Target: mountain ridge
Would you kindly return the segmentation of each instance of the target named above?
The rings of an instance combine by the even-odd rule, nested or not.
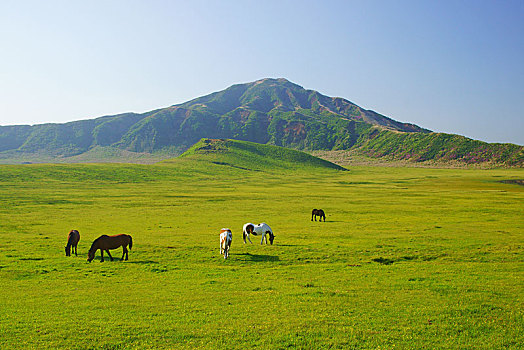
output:
[[[400,122],[370,110],[365,109],[343,98],[326,96],[314,90],[308,90],[283,78],[265,78],[253,82],[233,85],[225,89],[181,103],[143,113],[126,113],[60,124],[42,124],[31,126],[0,126],[0,160],[26,154],[43,154],[51,158],[66,158],[80,155],[98,147],[110,147],[130,152],[151,154],[163,152],[178,156],[202,138],[234,139],[274,145],[301,150],[359,150],[371,157],[383,157],[395,159],[401,156],[414,161],[424,161],[432,154],[449,154],[453,156],[438,159],[474,159],[468,155],[476,150],[471,147],[489,148],[493,154],[502,154],[487,161],[513,166],[523,166],[523,147],[510,144],[489,144],[455,135],[451,138],[430,131],[414,124]],[[410,148],[410,139],[417,154],[407,157],[394,147]],[[425,142],[432,150],[421,150],[416,146]],[[485,161],[489,154],[485,153],[479,161]],[[505,151],[495,150],[503,147]]]

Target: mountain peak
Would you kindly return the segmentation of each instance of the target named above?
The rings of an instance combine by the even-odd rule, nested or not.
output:
[[[251,83],[246,83],[249,84],[257,85],[262,83],[267,84],[274,84],[283,85],[290,84],[295,86],[299,86],[299,85],[292,82],[285,78],[264,78],[255,81]]]
[[[274,86],[272,87],[279,86],[286,87],[296,89],[304,89],[303,87],[297,84],[292,82],[285,78],[264,78],[255,81],[251,83],[246,83],[249,85],[255,86],[260,85],[267,87],[269,87]]]

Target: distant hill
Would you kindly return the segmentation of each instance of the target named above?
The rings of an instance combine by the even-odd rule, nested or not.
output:
[[[439,133],[424,134],[420,133],[401,133],[385,130],[371,129],[361,136],[352,149],[360,154],[373,158],[378,158],[394,160],[402,160],[416,162],[424,162],[429,161],[445,163],[450,162],[468,164],[490,164],[494,166],[522,167],[524,163],[524,147],[507,143],[488,143],[467,138],[459,135]]]
[[[202,139],[177,158],[164,161],[166,163],[176,161],[180,159],[188,159],[208,162],[219,165],[247,170],[257,171],[281,169],[296,169],[319,168],[341,170],[347,170],[347,169],[323,159],[318,158],[304,152],[299,151],[272,145],[265,145],[252,142],[226,139],[207,139]]]
[[[141,114],[129,113],[61,124],[46,124],[30,126],[0,126],[0,162],[84,160],[97,161],[143,159],[152,154],[179,155],[202,138],[234,139],[274,145],[301,150],[350,150],[369,157],[384,157],[388,159],[404,159],[416,162],[429,160],[454,161],[466,163],[489,163],[507,166],[522,166],[524,162],[524,147],[511,144],[490,144],[456,135],[437,134],[413,124],[399,122],[370,110],[366,110],[342,98],[325,96],[313,90],[307,90],[284,79],[263,79],[254,82],[234,85],[226,89],[177,105]]]

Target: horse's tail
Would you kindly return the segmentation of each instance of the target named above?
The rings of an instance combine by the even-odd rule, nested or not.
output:
[[[132,237],[129,235],[128,234],[129,238],[129,249],[133,248],[132,247],[132,242],[133,244]]]

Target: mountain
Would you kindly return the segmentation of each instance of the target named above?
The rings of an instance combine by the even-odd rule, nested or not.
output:
[[[202,138],[246,140],[262,144],[269,144],[302,150],[352,150],[366,156],[423,161],[432,159],[451,160],[462,162],[485,162],[513,166],[522,166],[524,161],[523,146],[508,144],[489,144],[456,135],[437,134],[413,124],[399,122],[370,110],[366,110],[343,98],[325,96],[313,90],[307,90],[285,79],[263,79],[254,82],[234,85],[226,89],[180,104],[141,114],[129,113],[61,124],[46,124],[30,126],[0,126],[0,161],[31,159],[57,160],[66,159],[76,159],[105,160],[105,155],[154,154],[179,155]]]

